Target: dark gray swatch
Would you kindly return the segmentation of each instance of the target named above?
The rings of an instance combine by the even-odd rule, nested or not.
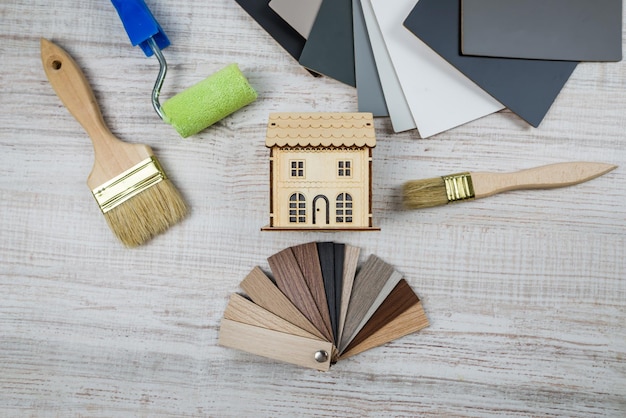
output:
[[[470,55],[500,57],[557,60],[590,61],[618,61],[622,59],[622,0],[462,0],[462,53]]]
[[[327,76],[349,85],[356,86],[354,64],[354,47],[352,17],[352,0],[324,0],[321,6],[299,60],[300,64],[311,70]]]
[[[533,126],[538,126],[570,76],[576,67],[577,62],[567,61],[552,61],[483,57],[462,55],[460,49],[460,0],[420,0],[404,22],[404,26],[493,97]]]
[[[384,117],[389,116],[377,68],[367,30],[360,0],[353,0],[353,21],[354,43],[355,69],[358,105],[359,112],[370,112],[376,117]]]
[[[277,14],[269,7],[269,0],[235,0],[249,15],[293,57],[298,61],[300,57],[305,44],[305,39]],[[311,72],[312,75],[319,76],[312,72]]]
[[[335,263],[334,244],[331,242],[318,242],[317,245],[318,255],[324,283],[324,287],[331,321],[331,325],[334,342],[337,338],[337,328],[338,320],[335,290],[336,289],[335,282]]]

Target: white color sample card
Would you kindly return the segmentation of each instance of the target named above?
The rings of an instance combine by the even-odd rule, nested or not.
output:
[[[364,17],[375,61],[389,114],[394,132],[401,132],[415,129],[416,125],[403,92],[386,47],[371,4],[368,0],[361,0]]]
[[[426,138],[498,111],[505,107],[442,58],[403,26],[403,22],[413,9],[417,2],[402,0],[362,0],[363,4],[370,2],[386,47],[421,138]]]

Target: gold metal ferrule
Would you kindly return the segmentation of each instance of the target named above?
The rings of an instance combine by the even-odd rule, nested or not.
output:
[[[448,201],[449,203],[454,202],[472,199],[475,198],[475,194],[470,173],[465,172],[441,177],[444,181],[446,189]]]
[[[92,192],[102,212],[105,213],[125,202],[131,198],[152,186],[167,178],[167,177],[155,156],[146,159],[112,179],[92,190]]]

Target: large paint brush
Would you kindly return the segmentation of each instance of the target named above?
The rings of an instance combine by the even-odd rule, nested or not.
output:
[[[617,166],[603,163],[587,162],[569,162],[548,165],[510,173],[467,172],[429,179],[408,181],[403,188],[403,198],[404,206],[409,209],[418,209],[432,207],[465,200],[482,198],[507,191],[526,189],[545,189],[569,186],[584,182],[600,176],[616,168]]]
[[[88,178],[87,183],[110,227],[117,236],[126,246],[133,247],[141,244],[153,236],[166,230],[185,216],[187,209],[185,204],[177,190],[167,177],[150,147],[146,145],[125,143],[114,136],[105,124],[91,88],[81,70],[69,54],[58,46],[45,39],[41,39],[41,55],[43,66],[50,83],[65,106],[86,131],[92,140],[95,156],[94,166]]]

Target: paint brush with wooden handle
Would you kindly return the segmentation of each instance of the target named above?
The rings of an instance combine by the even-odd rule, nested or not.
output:
[[[51,85],[67,109],[83,127],[90,137],[94,148],[95,158],[93,168],[88,178],[87,183],[111,229],[126,246],[133,247],[143,243],[155,235],[163,232],[183,218],[187,212],[187,208],[178,191],[168,178],[148,145],[125,143],[115,137],[106,126],[92,90],[82,71],[68,53],[52,42],[41,38],[41,57],[45,72]]]
[[[506,191],[525,189],[545,189],[569,186],[584,182],[600,176],[616,168],[617,166],[603,163],[587,162],[569,162],[548,165],[510,173],[468,172],[428,179],[409,181],[403,187],[403,202],[405,207],[409,209],[418,209],[443,205],[453,202],[486,197]]]

